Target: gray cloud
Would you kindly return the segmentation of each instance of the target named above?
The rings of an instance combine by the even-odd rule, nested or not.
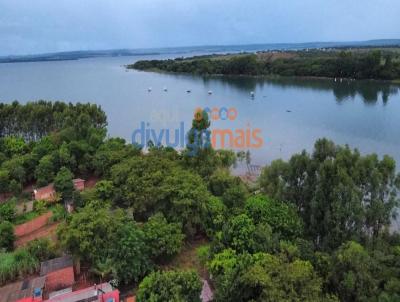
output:
[[[158,0],[34,0],[0,0],[0,55],[36,53],[88,49],[135,48],[197,45],[321,41],[341,41],[392,38],[400,37],[400,20],[398,16],[400,5],[399,0],[285,0]]]

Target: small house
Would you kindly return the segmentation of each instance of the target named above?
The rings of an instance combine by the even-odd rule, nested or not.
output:
[[[56,191],[54,187],[54,184],[50,184],[46,186],[41,188],[35,189],[33,192],[33,199],[36,200],[44,200],[49,201],[51,202],[56,200]],[[85,188],[85,180],[81,179],[74,179],[73,182],[75,190],[79,191],[83,191]]]
[[[46,281],[45,288],[47,292],[51,292],[66,288],[72,287],[75,281],[74,276],[73,261],[71,256],[65,256],[43,262],[41,263],[40,276],[46,276]]]
[[[34,188],[33,195],[34,200],[38,200],[55,201],[56,199],[56,192],[53,184],[50,184],[46,186],[41,188],[35,189]]]
[[[76,291],[60,294],[52,297],[44,302],[78,302],[82,301],[101,302],[120,302],[119,295],[119,291],[113,289],[109,283],[104,283],[99,285],[95,285],[91,287]]]

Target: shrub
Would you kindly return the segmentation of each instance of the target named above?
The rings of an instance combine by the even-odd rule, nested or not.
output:
[[[43,200],[37,200],[36,202],[35,200],[33,207],[35,212],[40,215],[46,212],[48,205],[47,201]]]
[[[210,259],[210,255],[211,253],[210,249],[210,245],[204,245],[197,248],[196,253],[201,265],[205,266]]]
[[[15,238],[13,225],[9,222],[7,221],[3,221],[5,222],[0,222],[0,250],[5,249],[3,250],[10,251],[14,248],[13,247]]]
[[[16,215],[16,200],[17,199],[13,198],[4,203],[0,204],[0,221],[10,221],[10,222],[14,220]]]
[[[60,221],[66,218],[67,214],[65,207],[60,204],[58,204],[54,206],[52,210],[53,214],[51,218],[50,219],[51,224],[53,222]]]
[[[59,253],[58,252],[55,244],[47,238],[41,238],[43,239],[39,239],[31,241],[26,247],[27,250],[31,256],[39,260],[40,261],[44,261],[57,257]]]
[[[39,267],[39,262],[36,258],[31,256],[27,249],[19,249],[12,253],[0,253],[0,285],[14,280],[27,274],[31,274],[37,271]]]

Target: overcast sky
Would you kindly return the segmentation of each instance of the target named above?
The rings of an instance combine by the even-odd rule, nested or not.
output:
[[[0,55],[41,53],[46,52],[98,49],[165,47],[197,45],[208,45],[321,41],[346,41],[393,38],[400,38],[400,0],[394,0],[0,0]]]

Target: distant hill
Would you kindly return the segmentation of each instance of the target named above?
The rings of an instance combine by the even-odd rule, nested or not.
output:
[[[168,54],[185,54],[189,55],[196,52],[209,53],[246,52],[253,52],[265,50],[293,50],[325,48],[356,47],[377,47],[400,46],[400,39],[387,39],[383,40],[356,41],[352,42],[318,42],[296,43],[251,44],[245,45],[221,45],[195,46],[168,48],[138,49],[97,50],[85,51],[77,51],[50,53],[30,55],[14,56],[6,56],[0,57],[0,63],[34,62],[39,61],[55,61],[72,60],[99,57],[134,56]]]

